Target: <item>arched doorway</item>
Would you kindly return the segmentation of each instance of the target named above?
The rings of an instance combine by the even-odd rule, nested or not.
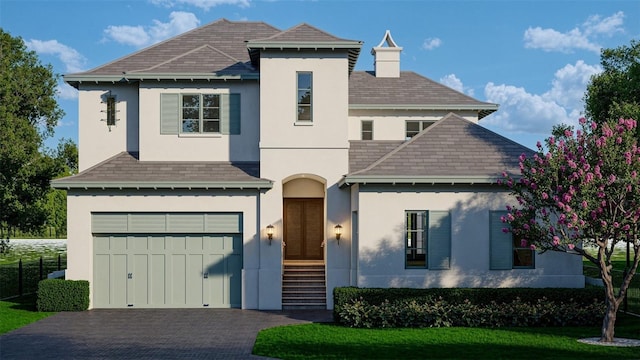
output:
[[[283,219],[284,223],[283,234],[285,244],[284,253],[284,260],[324,260],[324,254],[325,204],[325,191],[326,187],[324,179],[311,175],[299,175],[285,179],[283,183]]]

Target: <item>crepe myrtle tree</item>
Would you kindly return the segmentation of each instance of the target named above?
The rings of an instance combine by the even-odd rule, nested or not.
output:
[[[554,128],[553,135],[547,139],[545,148],[538,142],[538,150],[531,158],[523,154],[519,159],[521,174],[518,178],[503,173],[505,184],[516,198],[517,204],[507,207],[508,212],[502,220],[510,225],[502,230],[511,233],[525,247],[540,251],[555,251],[571,253],[583,256],[598,267],[604,284],[606,309],[603,321],[600,342],[614,342],[614,327],[618,308],[638,267],[640,256],[640,151],[636,134],[637,122],[631,119],[623,119],[602,123],[588,122],[582,117],[580,129],[574,132],[570,126],[562,125]],[[628,243],[633,250],[633,263],[626,273],[618,291],[613,288],[611,256],[617,243]],[[596,253],[586,251],[585,247],[595,247]]]

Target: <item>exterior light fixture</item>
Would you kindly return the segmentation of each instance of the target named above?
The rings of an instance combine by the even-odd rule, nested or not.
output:
[[[270,246],[272,241],[274,232],[274,226],[270,224],[266,228],[266,232],[269,242]]]
[[[334,227],[334,228],[336,240],[337,240],[339,244],[339,242],[342,232],[342,226],[339,224]]]

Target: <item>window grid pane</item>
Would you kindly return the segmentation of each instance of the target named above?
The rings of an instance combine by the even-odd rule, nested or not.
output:
[[[405,233],[406,241],[406,267],[413,267],[426,268],[427,264],[426,260],[427,238],[426,228],[425,227],[427,214],[426,211],[406,211],[406,229]]]
[[[220,94],[187,94],[182,96],[182,133],[220,133]]]
[[[513,240],[513,268],[534,268],[534,251],[527,247],[521,247],[521,240],[514,237]]]
[[[361,139],[364,140],[373,140],[373,121],[362,121],[361,124]]]
[[[297,121],[312,121],[312,73],[308,72],[298,72],[297,75]]]

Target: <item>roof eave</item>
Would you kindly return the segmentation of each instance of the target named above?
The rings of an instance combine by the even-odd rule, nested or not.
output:
[[[263,179],[252,181],[175,181],[173,182],[167,181],[78,181],[60,179],[62,180],[55,180],[51,182],[51,187],[64,190],[79,189],[85,190],[92,189],[98,189],[102,190],[113,189],[121,190],[128,189],[133,189],[137,190],[144,189],[150,189],[157,190],[161,189],[178,190],[190,190],[205,189],[203,190],[218,189],[226,190],[233,189],[271,189],[273,186],[273,181]]]
[[[346,41],[344,40],[338,41],[261,41],[247,41],[246,43],[250,58],[254,66],[259,66],[259,52],[265,50],[276,50],[280,51],[287,50],[312,50],[316,51],[321,50],[334,50],[339,49],[348,50],[349,64],[349,74],[353,71],[361,50],[363,43],[362,41]]]
[[[339,187],[351,186],[353,184],[378,184],[401,185],[440,185],[444,184],[451,185],[464,184],[468,185],[481,184],[498,184],[498,180],[502,180],[502,176],[403,176],[381,175],[346,175],[338,182]]]
[[[352,110],[462,110],[477,111],[480,113],[486,113],[483,117],[498,110],[498,104],[485,103],[483,104],[405,104],[349,104],[349,109]]]
[[[82,74],[68,74],[63,76],[64,81],[70,85],[77,88],[79,84],[86,83],[127,83],[137,81],[151,80],[160,81],[166,80],[181,81],[187,81],[204,80],[208,81],[217,80],[259,80],[260,74],[256,71],[255,73],[237,74],[198,73],[124,73],[120,75],[104,75]]]

